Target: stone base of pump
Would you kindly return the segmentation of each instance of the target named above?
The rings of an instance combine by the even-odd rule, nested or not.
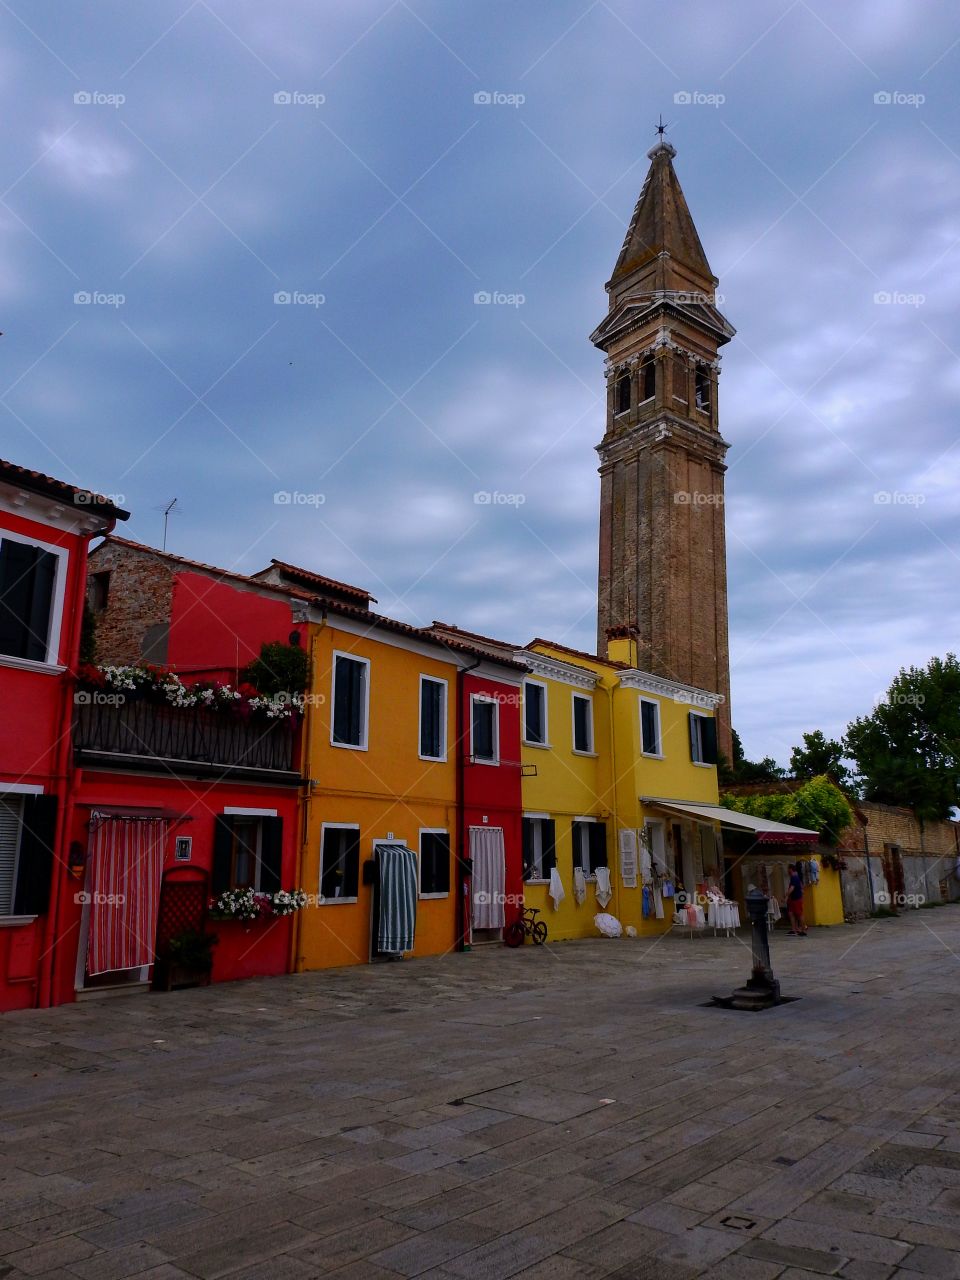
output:
[[[795,1001],[800,997],[782,996],[778,980],[772,981],[748,979],[744,986],[737,989],[729,996],[714,996],[706,1007],[717,1007],[741,1011],[757,1012]]]

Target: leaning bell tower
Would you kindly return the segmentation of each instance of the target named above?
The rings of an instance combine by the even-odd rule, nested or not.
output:
[[[724,504],[724,458],[728,446],[719,432],[717,385],[721,348],[736,332],[717,308],[716,284],[673,166],[676,149],[664,140],[661,136],[649,153],[651,163],[611,278],[606,286],[610,309],[590,340],[606,354],[607,406],[605,433],[598,447],[601,480],[598,653],[605,654],[610,632],[627,630],[637,640],[638,666],[655,674],[724,695],[717,712],[719,748],[729,760],[732,756],[729,701],[729,666]]]

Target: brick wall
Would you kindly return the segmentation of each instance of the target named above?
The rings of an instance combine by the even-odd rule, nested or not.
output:
[[[166,657],[163,628],[170,623],[174,575],[171,565],[146,551],[105,542],[92,552],[89,559],[89,575],[110,572],[106,609],[96,614],[96,660],[102,664],[133,664],[145,659],[162,664]]]

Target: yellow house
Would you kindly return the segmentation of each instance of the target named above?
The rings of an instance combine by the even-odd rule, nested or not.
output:
[[[523,804],[526,848],[533,850],[525,887],[526,904],[540,909],[552,939],[596,936],[595,915],[603,910],[642,935],[657,935],[672,927],[675,895],[683,886],[691,893],[722,878],[722,857],[718,822],[668,805],[718,804],[714,712],[720,696],[638,670],[633,640],[611,640],[606,660],[538,638],[523,653],[531,672],[525,683]],[[546,703],[546,742],[532,742],[527,705]],[[557,906],[550,891],[550,872],[555,869],[565,895]]]
[[[298,913],[293,962],[296,971],[362,963],[390,954],[433,955],[452,950],[457,937],[455,864],[457,827],[456,685],[459,659],[455,648],[405,624],[355,607],[330,604],[310,609],[311,690],[306,707],[303,772],[310,784],[304,804],[300,883],[310,896],[309,908]],[[385,940],[382,930],[389,896],[379,868],[392,860],[402,874],[415,874],[415,924],[411,948],[405,938]]]

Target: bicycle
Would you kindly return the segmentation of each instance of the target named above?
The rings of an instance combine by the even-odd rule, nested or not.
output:
[[[527,937],[531,937],[535,945],[543,945],[547,939],[548,931],[545,922],[535,919],[539,914],[539,908],[524,908],[521,919],[513,921],[504,931],[503,940],[506,945],[513,948],[521,946]]]

